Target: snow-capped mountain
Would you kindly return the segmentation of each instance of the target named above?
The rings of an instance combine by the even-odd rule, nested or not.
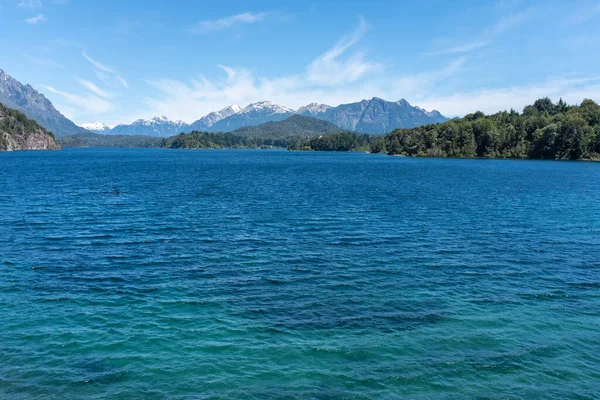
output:
[[[325,104],[311,103],[311,104],[299,108],[295,113],[296,115],[312,116],[314,117],[321,114],[321,115],[325,113],[334,107]]]
[[[36,121],[37,123],[58,136],[67,136],[85,132],[85,130],[75,124],[59,112],[47,98],[29,85],[25,85],[15,79],[0,69],[0,101],[4,106],[18,110],[24,113],[27,117]]]
[[[92,132],[97,133],[106,133],[112,129],[107,125],[101,122],[93,122],[91,123],[85,123],[81,125],[80,126],[85,129]]]
[[[209,113],[209,114],[192,123],[190,126],[190,130],[205,131],[221,120],[230,116],[238,113],[242,111],[241,107],[237,105],[231,105],[219,111]]]
[[[189,125],[182,121],[172,121],[164,116],[160,116],[147,120],[143,119],[139,119],[131,124],[124,124],[118,125],[106,133],[113,135],[139,135],[159,137],[166,137],[176,135],[180,133],[189,131]]]
[[[228,132],[246,126],[255,126],[263,123],[272,121],[274,122],[283,120],[294,114],[294,110],[286,107],[275,104],[269,101],[263,101],[250,104],[237,113],[232,115],[217,122],[208,129],[209,132]]]

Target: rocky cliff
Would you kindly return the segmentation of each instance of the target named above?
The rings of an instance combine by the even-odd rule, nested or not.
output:
[[[28,119],[24,114],[16,110],[10,109],[0,104],[0,151],[25,150],[56,150],[60,148],[55,139],[54,135],[43,128],[33,120]]]

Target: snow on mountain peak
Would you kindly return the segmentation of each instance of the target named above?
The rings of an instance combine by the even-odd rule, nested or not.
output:
[[[235,104],[228,106],[227,108],[231,109],[233,112],[238,113],[243,109],[239,106]]]
[[[288,113],[292,113],[295,111],[286,107],[275,104],[269,101],[260,101],[258,102],[250,104],[240,111],[240,113],[245,113],[253,111],[265,111],[270,112],[276,114]]]
[[[311,103],[298,109],[295,114],[304,114],[308,113],[314,115],[315,115],[326,112],[328,109],[333,108],[330,106],[325,104]]]
[[[93,122],[89,123],[85,123],[81,125],[81,127],[87,130],[94,131],[106,131],[111,129],[109,126],[101,122]]]

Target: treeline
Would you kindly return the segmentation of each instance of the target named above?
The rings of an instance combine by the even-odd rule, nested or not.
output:
[[[6,132],[10,134],[18,135],[40,130],[55,140],[55,135],[39,125],[35,120],[27,118],[25,114],[17,110],[9,108],[0,103],[0,131]]]
[[[568,160],[600,158],[600,106],[591,100],[585,100],[578,106],[570,106],[561,100],[555,104],[549,98],[543,98],[524,108],[522,114],[512,110],[487,116],[480,112],[439,124],[427,125],[411,129],[398,129],[385,136],[383,143],[378,143],[376,148],[372,147],[371,151],[396,155],[442,157],[530,158],[537,159],[557,159]]]
[[[381,137],[367,134],[359,134],[352,132],[341,132],[336,134],[324,135],[306,139],[302,139],[288,145],[288,150],[321,151],[373,151],[373,149],[379,149],[383,144]]]
[[[139,148],[160,148],[164,139],[155,137],[136,135],[109,135],[90,133],[81,134],[72,136],[60,137],[58,140],[62,147],[69,148],[105,147]]]
[[[195,131],[188,134],[182,134],[164,139],[162,141],[162,147],[166,148],[181,149],[212,149],[229,148],[233,149],[256,148],[269,148],[274,147],[285,148],[292,143],[301,139],[289,138],[265,138],[244,136],[230,132],[222,133],[211,133]]]

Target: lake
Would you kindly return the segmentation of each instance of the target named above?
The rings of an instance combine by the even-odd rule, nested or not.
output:
[[[0,153],[0,398],[157,399],[314,399],[599,398],[600,375],[600,164],[587,162],[427,159],[348,153],[314,153],[256,150],[79,149],[54,152]]]

